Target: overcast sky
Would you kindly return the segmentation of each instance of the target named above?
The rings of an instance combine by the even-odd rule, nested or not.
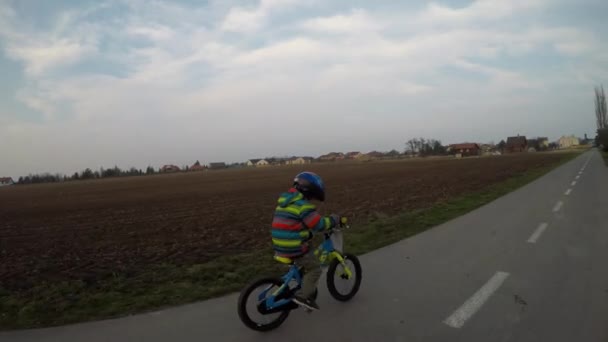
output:
[[[1,0],[0,11],[0,176],[16,176],[43,171],[72,173],[86,167],[183,165],[195,162],[232,161],[275,155],[317,155],[329,151],[402,149],[407,139],[420,136],[441,139],[444,143],[500,141],[509,135],[546,136],[553,140],[564,134],[595,136],[593,86],[608,81],[608,41],[605,28],[608,0],[589,0],[367,1],[359,0],[155,1],[131,0],[88,1]]]

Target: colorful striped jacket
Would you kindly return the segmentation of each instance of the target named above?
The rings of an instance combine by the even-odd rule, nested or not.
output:
[[[311,231],[318,232],[333,228],[336,224],[330,217],[323,217],[316,211],[316,207],[305,199],[300,192],[293,188],[287,192],[282,194],[278,200],[278,205],[275,210],[275,214],[272,224],[272,240],[274,249],[277,256],[291,258],[299,257],[307,253],[309,248],[307,241],[310,237]]]

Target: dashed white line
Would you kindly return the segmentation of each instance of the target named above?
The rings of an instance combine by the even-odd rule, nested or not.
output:
[[[536,242],[541,235],[546,229],[548,227],[548,223],[546,223],[542,222],[530,237],[527,241],[529,243],[536,243]]]
[[[574,178],[577,179],[581,178],[580,177],[580,175],[578,175]]]
[[[558,201],[553,208],[553,212],[557,212],[562,208],[563,204],[563,202],[562,201]]]
[[[571,186],[575,186],[577,182],[578,181],[573,181],[571,184]]]
[[[571,193],[572,189],[570,188],[566,190],[568,191],[565,192],[566,197],[567,196]]]
[[[445,324],[454,328],[460,328],[464,326],[465,322],[475,314],[490,297],[503,283],[509,275],[509,273],[499,271],[471,297],[460,307],[446,319],[444,321]]]

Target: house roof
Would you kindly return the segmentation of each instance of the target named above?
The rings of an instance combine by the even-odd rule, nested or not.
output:
[[[457,144],[453,144],[449,146],[452,149],[478,149],[479,147],[480,146],[476,143],[461,143]]]
[[[373,151],[366,154],[369,156],[384,156],[385,154],[381,152],[375,151]]]
[[[214,163],[210,163],[208,164],[212,167],[224,166],[227,164],[224,162],[212,162]]]
[[[507,147],[514,146],[523,146],[527,145],[527,140],[525,136],[516,136],[514,137],[508,137],[507,140],[506,145],[507,143]]]
[[[161,168],[165,169],[170,168],[174,168],[179,169],[179,167],[175,165],[169,164],[165,165]]]
[[[255,164],[261,160],[263,159],[249,159],[249,163],[250,162],[253,164]]]
[[[0,177],[0,182],[11,182],[12,180],[12,178],[10,177]]]
[[[361,154],[361,152],[357,151],[352,151],[354,152],[350,152],[346,153],[346,156],[352,156]]]

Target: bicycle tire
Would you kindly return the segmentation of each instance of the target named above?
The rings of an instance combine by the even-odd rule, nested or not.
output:
[[[359,290],[362,279],[362,269],[360,263],[358,259],[355,255],[347,253],[343,255],[343,259],[352,261],[354,268],[355,283],[351,291],[347,294],[343,294],[339,293],[336,287],[334,278],[338,265],[341,265],[337,259],[332,260],[328,268],[326,280],[328,289],[333,298],[339,301],[348,301],[354,297]]]
[[[290,310],[283,310],[276,320],[266,324],[261,324],[252,320],[247,311],[247,301],[253,290],[265,284],[271,285],[281,286],[283,282],[280,279],[267,277],[259,279],[251,283],[241,291],[238,301],[238,313],[239,317],[244,324],[251,329],[262,332],[273,330],[280,326],[287,318],[289,316]]]

